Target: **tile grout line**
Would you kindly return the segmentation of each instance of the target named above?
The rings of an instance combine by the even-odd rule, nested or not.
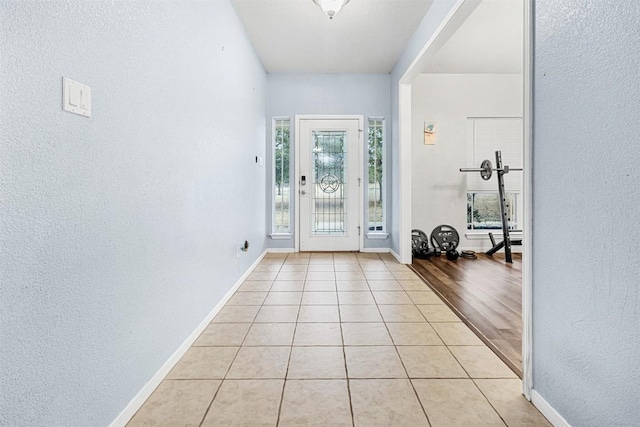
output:
[[[293,335],[291,341],[291,345],[289,348],[289,354],[287,362],[287,367],[285,371],[279,405],[278,408],[278,412],[276,422],[276,427],[280,424],[280,420],[281,416],[285,390],[287,384],[287,380],[293,348],[293,343],[294,343],[300,314],[302,299],[302,295],[300,302],[298,305],[298,312],[296,318]],[[305,279],[303,285],[303,292],[306,282],[307,270],[305,271]],[[289,255],[284,260],[288,259]],[[308,269],[309,264],[307,264],[307,269]]]
[[[410,378],[395,378],[371,376],[372,377],[360,378],[350,378],[354,380],[378,380],[401,379],[432,380],[476,380],[471,378],[451,377],[434,377],[422,376]],[[320,377],[316,378],[292,378],[291,381],[321,381],[328,380],[326,381],[345,380],[345,378],[343,377]],[[263,378],[249,378],[229,379],[226,381],[245,381],[268,380],[283,380],[283,377],[267,377]],[[192,381],[223,381],[219,379],[203,378],[192,378],[188,379],[169,379],[165,381],[171,382]],[[516,380],[519,378],[475,378],[479,380]],[[356,346],[359,347],[381,347],[379,346]],[[337,348],[340,346],[335,345],[329,347]],[[384,346],[388,348],[393,346]]]
[[[407,377],[406,377],[410,384],[416,398],[425,416],[428,424],[430,426],[432,425],[430,421],[426,410],[416,390],[411,377],[410,376],[403,360],[399,352],[398,347],[395,343],[395,341],[392,336],[388,327],[387,323],[383,318],[383,323],[391,340],[393,344],[393,348],[394,348]],[[381,312],[376,299],[376,305],[382,317],[382,312]]]
[[[227,379],[227,377],[237,357],[240,352],[247,337],[250,331],[253,326],[258,315],[263,306],[267,296],[273,286],[275,279],[273,279],[270,287],[265,298],[253,318],[249,327],[242,340],[234,357],[228,367],[212,399],[207,408],[199,425],[201,427],[206,419],[214,402],[224,383]],[[236,322],[239,323],[247,323],[245,322]],[[228,305],[226,303],[223,308]],[[282,265],[280,266],[284,265],[284,261]],[[277,272],[276,275],[277,278]]]
[[[463,365],[460,361],[450,349],[448,345],[447,346],[445,342],[445,346],[447,350],[467,375],[468,379],[472,379],[472,377],[468,371]]]
[[[216,389],[216,390],[203,415],[202,419],[198,425],[201,427],[205,420],[209,412],[211,407],[219,392],[224,382],[224,379],[220,381],[220,383]],[[230,368],[231,364],[229,367]]]
[[[340,308],[340,303],[339,298],[338,300],[338,311],[340,330],[341,336],[343,359],[344,364],[345,368],[345,373],[349,403],[350,414],[351,414],[352,427],[355,427],[355,418],[353,409],[352,396],[350,386],[350,380],[348,366],[346,358],[346,353],[344,341],[344,337],[342,325],[342,318]],[[337,288],[337,280],[336,283],[336,297],[338,298]],[[335,274],[335,263],[334,265],[334,276]]]
[[[473,378],[455,355],[449,348],[449,346],[445,344],[446,348],[456,361],[462,368],[468,376],[468,378],[478,390],[489,404],[494,411],[505,425],[508,425],[501,415],[497,410],[491,403],[487,397],[478,386],[475,381],[475,378]],[[510,378],[477,378],[478,379],[512,379]],[[465,378],[457,378],[463,380]]]
[[[477,384],[475,380],[476,379],[471,378],[471,380],[473,384],[479,392],[480,392],[487,402],[498,416],[505,425],[505,426],[509,426],[508,425],[506,421],[502,416],[498,410],[494,406],[490,400],[485,394],[482,390]]]

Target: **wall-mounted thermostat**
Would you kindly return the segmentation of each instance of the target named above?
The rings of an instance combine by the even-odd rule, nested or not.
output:
[[[77,114],[86,117],[91,117],[91,88],[88,86],[64,77],[63,78],[63,110]]]

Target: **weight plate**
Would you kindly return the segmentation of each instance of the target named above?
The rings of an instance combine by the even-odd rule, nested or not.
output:
[[[412,255],[417,258],[424,259],[430,256],[428,241],[428,236],[422,231],[417,229],[413,229],[411,234],[412,242]]]
[[[490,160],[486,159],[481,163],[481,168],[484,170],[480,172],[480,173],[483,180],[488,180],[491,178],[492,174],[492,164]]]
[[[448,225],[440,225],[432,231],[430,239],[432,244],[435,248],[439,249],[444,252],[451,251],[455,251],[459,243],[459,235],[457,231],[452,227]]]
[[[475,251],[469,250],[464,250],[462,251],[461,251],[460,255],[462,258],[471,259],[476,259],[477,257]]]

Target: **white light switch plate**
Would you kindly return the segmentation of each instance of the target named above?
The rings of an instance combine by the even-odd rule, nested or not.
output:
[[[91,117],[91,88],[88,86],[67,78],[63,76],[63,110],[84,116],[85,117]]]

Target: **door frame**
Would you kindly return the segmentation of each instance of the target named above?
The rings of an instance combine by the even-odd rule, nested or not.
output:
[[[525,202],[523,232],[523,243],[522,314],[523,325],[522,346],[522,369],[523,373],[522,382],[523,393],[528,400],[532,399],[533,381],[533,256],[533,106],[533,55],[534,51],[533,38],[534,20],[533,0],[524,0],[523,31],[523,128],[524,141],[523,154],[524,159],[523,170],[523,191],[525,195]]]
[[[533,29],[534,9],[533,0],[523,0],[523,137],[523,188],[524,196],[523,229],[522,298],[522,319],[523,323],[522,346],[522,393],[530,401],[533,388],[533,268],[532,260],[533,250],[533,150],[533,65],[534,41]],[[399,180],[399,253],[397,257],[401,263],[411,264],[411,167],[411,88],[413,79],[417,76],[424,65],[469,16],[482,0],[458,0],[436,29],[434,33],[425,43],[406,71],[399,80],[398,86],[399,130],[399,161],[395,164],[403,166],[398,174]]]
[[[361,184],[358,193],[358,222],[360,227],[360,231],[358,241],[358,251],[362,252],[364,245],[364,236],[365,232],[363,228],[364,222],[364,211],[363,194],[364,184],[363,169],[364,155],[363,151],[364,145],[364,115],[305,115],[294,115],[295,130],[294,149],[295,156],[294,177],[293,206],[295,211],[294,218],[294,228],[295,232],[294,247],[294,252],[300,252],[300,211],[300,158],[300,120],[358,120],[359,129],[358,136],[358,175]]]

